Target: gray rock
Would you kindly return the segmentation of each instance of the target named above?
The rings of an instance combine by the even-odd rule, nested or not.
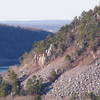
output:
[[[70,96],[74,93],[76,93],[80,96],[82,96],[83,93],[88,92],[94,92],[95,94],[99,94],[100,92],[100,65],[96,66],[98,65],[88,65],[87,69],[77,75],[71,75],[69,78],[68,72],[64,73],[52,86],[54,88],[50,90],[47,95],[52,95],[60,98]]]

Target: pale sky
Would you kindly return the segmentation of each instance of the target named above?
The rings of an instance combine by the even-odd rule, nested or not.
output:
[[[0,20],[70,20],[74,18],[72,17],[79,16],[83,10],[87,10],[86,11],[90,9],[95,7],[96,5],[100,5],[100,0],[0,0]]]

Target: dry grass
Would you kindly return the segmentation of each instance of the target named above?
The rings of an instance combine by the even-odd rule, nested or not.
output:
[[[34,97],[32,96],[17,96],[15,97],[9,96],[5,97],[0,97],[0,100],[34,100]]]
[[[17,96],[15,97],[9,96],[5,97],[0,97],[0,100],[34,100],[34,97],[32,96]],[[50,97],[46,96],[47,97],[43,97],[42,100],[70,100],[68,98],[66,99],[59,99],[54,97]]]
[[[9,96],[5,97],[0,97],[0,100],[34,100],[34,96],[17,96],[15,97]],[[70,98],[68,97],[61,99],[57,99],[59,98],[48,96],[44,96],[46,97],[42,97],[42,100],[70,100]],[[80,99],[83,100],[92,100],[89,98],[85,99]],[[79,100],[78,98],[77,100]]]

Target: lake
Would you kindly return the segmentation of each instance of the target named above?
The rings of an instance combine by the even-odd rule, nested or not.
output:
[[[6,72],[8,70],[9,66],[15,65],[16,64],[17,66],[18,62],[18,59],[12,59],[14,60],[10,59],[0,59],[0,72]]]
[[[0,72],[6,72],[8,70],[9,66],[0,66]]]

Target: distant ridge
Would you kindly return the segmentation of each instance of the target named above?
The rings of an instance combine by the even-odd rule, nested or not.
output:
[[[72,21],[68,20],[39,20],[25,21],[12,21],[8,20],[10,21],[0,21],[1,24],[4,24],[17,26],[26,27],[37,28],[52,32],[57,32],[60,28],[61,27],[66,24],[68,24]]]

